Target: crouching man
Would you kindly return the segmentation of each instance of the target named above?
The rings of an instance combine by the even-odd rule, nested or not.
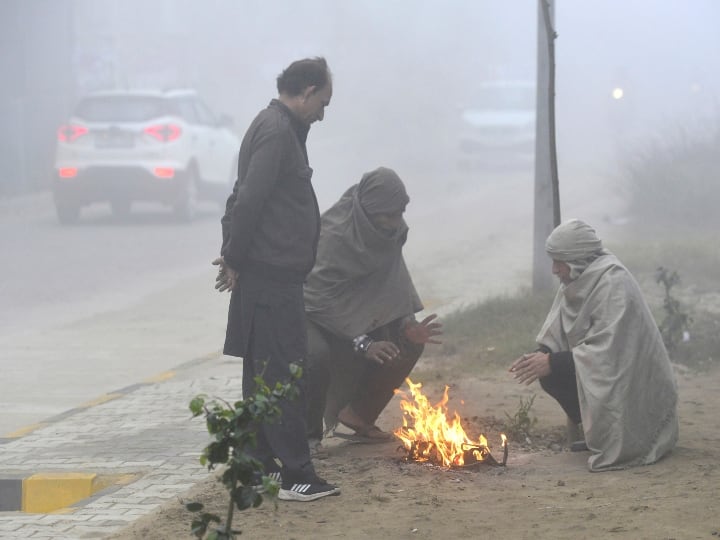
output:
[[[443,333],[434,313],[418,322],[413,315],[423,309],[404,260],[402,250],[409,232],[403,216],[409,198],[403,182],[393,170],[381,167],[364,174],[359,183],[350,187],[336,203],[322,215],[317,261],[304,286],[308,338],[307,379],[308,408],[307,425],[311,449],[318,454],[324,451],[318,441],[339,423],[355,431],[355,439],[371,442],[392,441],[393,436],[377,427],[375,421],[414,367],[427,343],[439,343],[436,337]]]
[[[654,463],[670,451],[678,440],[677,390],[672,367],[655,321],[635,279],[613,254],[604,249],[593,228],[579,220],[571,220],[555,228],[546,241],[546,250],[552,261],[552,270],[562,283],[537,339],[539,349],[515,359],[509,370],[518,382],[528,384],[538,379],[544,390],[559,402],[571,422],[582,425],[587,449],[592,453],[587,462],[591,471],[611,470]]]

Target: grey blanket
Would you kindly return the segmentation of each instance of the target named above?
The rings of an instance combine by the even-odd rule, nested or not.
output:
[[[407,237],[408,228],[404,221],[399,229],[391,236],[375,228],[368,217],[370,213],[390,213],[402,211],[409,200],[402,182],[395,172],[386,168],[379,168],[363,176],[361,181],[347,190],[336,204],[322,214],[316,265],[308,277],[304,290],[306,314],[314,322],[335,334],[350,339],[369,332],[399,318],[410,316],[423,309],[403,258],[402,249]]]

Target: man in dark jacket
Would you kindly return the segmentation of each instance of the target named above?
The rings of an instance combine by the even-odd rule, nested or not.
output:
[[[311,182],[312,171],[308,161],[306,140],[311,123],[322,120],[332,95],[331,74],[323,57],[293,62],[277,79],[278,97],[257,115],[245,135],[240,148],[237,179],[222,219],[223,244],[220,257],[213,263],[219,265],[218,288],[232,290],[230,303],[224,354],[243,357],[243,395],[252,395],[255,390],[254,378],[259,374],[271,388],[277,383],[291,380],[290,365],[304,363],[307,345],[303,296],[303,282],[315,263],[320,221],[317,201]],[[318,477],[311,462],[306,434],[304,391],[300,383],[300,395],[296,399],[283,401],[281,422],[260,425],[254,456],[264,464],[266,473],[281,480],[280,499],[306,501],[340,493],[339,489]]]

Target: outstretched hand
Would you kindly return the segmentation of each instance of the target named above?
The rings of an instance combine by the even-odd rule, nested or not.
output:
[[[233,290],[237,283],[238,277],[238,273],[226,264],[223,257],[219,257],[212,261],[212,264],[218,266],[218,274],[216,277],[215,289],[220,292],[231,291]]]
[[[405,326],[404,333],[406,338],[410,341],[417,344],[424,344],[428,343],[435,344],[441,344],[441,341],[434,339],[435,336],[442,335],[442,324],[438,322],[432,322],[437,318],[437,314],[431,314],[420,322],[411,321]]]
[[[396,359],[400,355],[400,350],[395,343],[388,341],[374,341],[369,346],[365,354],[366,358],[380,365],[383,365]]]
[[[518,382],[528,385],[538,379],[546,376],[551,373],[549,358],[549,353],[537,352],[524,354],[513,362],[509,369],[513,376]]]

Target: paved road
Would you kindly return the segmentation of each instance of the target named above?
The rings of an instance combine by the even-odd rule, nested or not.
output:
[[[63,227],[57,224],[50,195],[43,193],[0,201],[0,252],[2,256],[0,273],[0,337],[31,327],[36,329],[132,302],[147,291],[173,283],[184,277],[197,274],[217,252],[219,236],[219,211],[213,206],[205,208],[199,219],[190,225],[176,223],[170,214],[150,205],[143,206],[126,222],[116,222],[107,210],[100,206],[86,209],[79,226]]]
[[[209,263],[218,251],[219,217],[217,208],[208,207],[192,225],[176,224],[170,215],[151,206],[142,207],[128,222],[118,223],[101,207],[89,209],[78,226],[64,227],[57,225],[50,196],[45,193],[0,201],[0,364],[0,383],[0,436],[44,419],[101,395],[151,376],[220,347],[225,299],[211,293],[213,270]]]

